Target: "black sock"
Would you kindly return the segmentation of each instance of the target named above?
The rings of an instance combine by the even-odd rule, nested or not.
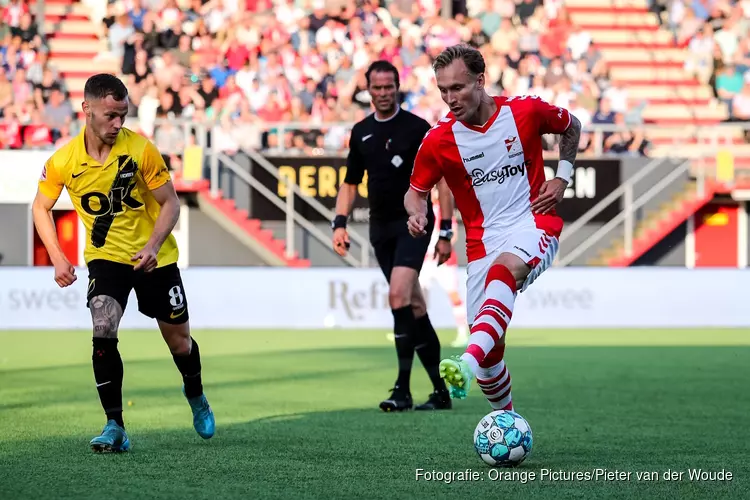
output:
[[[394,334],[399,367],[398,376],[396,386],[400,389],[410,393],[410,377],[414,354],[414,349],[413,338],[415,330],[415,325],[414,318],[411,306],[407,306],[396,309],[392,309],[392,313],[394,318]]]
[[[178,369],[182,375],[185,388],[185,393],[188,398],[192,398],[197,397],[203,394],[203,390],[201,376],[201,367],[199,347],[196,341],[191,336],[191,341],[192,345],[190,353],[186,355],[173,355],[173,359]]]
[[[92,361],[95,379],[100,400],[108,420],[112,419],[124,428],[122,413],[122,396],[123,364],[117,347],[118,339],[94,337]]]
[[[428,374],[435,390],[446,390],[445,383],[439,374],[440,352],[441,346],[436,332],[430,321],[429,317],[426,313],[425,315],[415,320],[416,329],[415,344],[415,350]]]

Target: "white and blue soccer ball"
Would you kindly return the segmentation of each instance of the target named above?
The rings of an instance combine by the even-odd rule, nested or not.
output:
[[[532,451],[533,443],[532,431],[528,422],[516,412],[503,410],[496,410],[483,417],[478,424],[474,433],[474,445],[477,452],[484,462],[493,467],[515,467],[524,461]]]

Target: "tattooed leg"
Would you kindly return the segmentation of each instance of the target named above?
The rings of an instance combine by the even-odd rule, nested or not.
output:
[[[117,345],[118,341],[117,336],[119,325],[123,312],[119,303],[113,297],[102,295],[92,297],[89,303],[93,324],[93,353],[92,360],[97,389],[102,406],[107,416],[107,420],[114,420],[119,426],[124,427],[122,416],[122,393],[123,365]]]
[[[99,338],[117,339],[119,323],[123,313],[121,306],[114,298],[104,295],[100,295],[92,298],[89,304],[93,322],[93,337]]]

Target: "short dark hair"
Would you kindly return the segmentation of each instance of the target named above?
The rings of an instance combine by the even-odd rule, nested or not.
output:
[[[128,91],[124,83],[114,75],[105,73],[101,73],[92,76],[86,81],[84,89],[84,97],[86,100],[97,99],[103,99],[111,95],[115,100],[120,101],[124,100],[128,95]]]
[[[433,64],[434,71],[447,67],[456,60],[462,60],[470,73],[476,76],[485,72],[486,67],[484,59],[480,51],[473,47],[463,44],[459,44],[447,48],[437,56]]]
[[[396,67],[391,63],[387,61],[383,60],[379,60],[372,63],[369,67],[365,75],[368,87],[369,87],[370,83],[371,74],[374,72],[392,72],[394,76],[395,83],[397,88],[400,87],[399,73]]]

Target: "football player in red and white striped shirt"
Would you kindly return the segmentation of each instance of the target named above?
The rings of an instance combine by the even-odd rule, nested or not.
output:
[[[553,106],[537,97],[492,97],[485,92],[485,64],[480,51],[461,45],[448,48],[436,58],[434,65],[438,87],[451,112],[436,124],[425,136],[416,158],[410,188],[405,197],[405,208],[409,214],[408,227],[413,237],[425,235],[427,196],[435,184],[443,177],[452,192],[466,229],[467,251],[467,316],[471,324],[469,345],[459,358],[442,360],[440,367],[441,374],[450,385],[452,398],[465,398],[472,378],[476,377],[479,386],[494,409],[513,409],[510,375],[504,361],[505,333],[512,316],[516,294],[526,289],[554,260],[563,223],[555,210],[570,180],[578,146],[581,129],[581,123],[565,109]],[[542,134],[560,134],[559,161],[555,179],[545,181],[542,146]]]

